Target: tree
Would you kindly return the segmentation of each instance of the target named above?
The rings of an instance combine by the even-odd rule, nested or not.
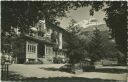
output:
[[[13,52],[12,51],[12,43],[15,41],[17,40],[15,40],[17,36],[14,30],[12,29],[10,29],[9,32],[4,32],[6,33],[2,32],[1,36],[2,34],[1,41],[1,48],[2,46],[1,51],[7,53]]]
[[[93,32],[93,36],[90,42],[89,43],[88,50],[89,54],[89,58],[90,58],[93,65],[95,61],[101,60],[104,56],[103,57],[104,53],[103,47],[104,48],[103,42],[103,38],[100,31],[96,28]]]
[[[68,3],[64,2],[37,2],[27,1],[29,2],[5,2],[7,1],[3,2],[2,3],[1,11],[2,10],[1,16],[2,22],[2,27],[3,27],[5,28],[1,28],[5,31],[9,31],[11,27],[12,26],[16,28],[19,27],[21,32],[27,32],[30,27],[30,26],[34,26],[34,25],[39,19],[43,19],[44,17],[50,21],[54,21],[56,17],[60,17],[65,16],[65,12],[63,11],[67,10],[68,7],[63,5],[68,5]]]
[[[93,31],[87,31],[83,28],[78,25],[74,25],[74,23],[77,23],[73,20],[71,20],[71,23],[69,28],[68,29],[68,30],[70,34],[70,36],[68,40],[67,41],[69,45],[68,46],[68,53],[69,59],[73,62],[77,63],[85,59],[85,58],[89,58],[93,61],[90,63],[94,64],[94,62],[95,62],[102,59],[111,59],[116,60],[114,59],[119,59],[119,57],[121,57],[119,53],[117,57],[117,53],[120,52],[116,49],[115,44],[109,37],[110,35],[108,31],[101,31],[96,27],[97,28]]]
[[[85,47],[84,43],[85,45],[85,41],[84,41],[79,37],[82,35],[79,35],[80,30],[81,31],[79,26],[77,25],[78,26],[73,25],[75,24],[75,21],[73,20],[71,20],[71,23],[68,29],[68,31],[69,33],[66,41],[68,44],[67,48],[68,52],[67,51],[68,54],[67,55],[69,59],[69,63],[73,64],[73,65],[80,62],[80,61],[84,60],[85,56],[87,55],[87,51],[86,51]]]
[[[120,57],[122,57],[121,54],[117,54],[119,55],[116,54],[120,52],[119,51],[116,47],[116,44],[114,40],[110,38],[110,32],[107,30],[102,31],[101,29],[103,28],[99,28],[97,25],[97,29],[90,31],[92,30],[88,31],[87,29],[82,28],[80,32],[79,33],[80,37],[78,37],[82,40],[83,40],[85,47],[88,53],[88,56],[86,56],[93,60],[92,63],[99,60],[104,59],[111,59],[115,60],[116,58],[116,60]],[[94,26],[90,27],[87,28],[94,28]]]
[[[89,14],[93,15],[94,13],[94,11],[98,11],[101,10],[105,5],[106,7],[105,6],[104,10],[106,14],[106,16],[105,20],[107,25],[112,33],[112,37],[115,39],[117,47],[124,55],[122,58],[124,60],[120,63],[122,63],[122,65],[126,65],[127,63],[127,44],[126,46],[127,42],[127,2],[125,1],[112,1],[114,2],[109,1],[107,2],[102,2],[99,4],[95,4],[100,2],[96,2],[92,3],[92,9],[90,11],[92,12]]]
[[[125,55],[121,58],[123,58],[122,65],[126,65],[127,63],[127,44],[126,46],[127,42],[127,2],[116,2],[110,3],[109,1],[108,5],[111,7],[105,9],[107,16],[105,20],[109,28],[111,29],[112,33],[112,37],[116,39],[115,40],[117,45],[117,48]]]
[[[35,23],[40,19],[44,19],[44,18],[49,21],[51,22],[55,22],[57,17],[66,17],[66,12],[71,9],[76,9],[80,7],[90,6],[89,5],[90,3],[90,5],[94,2],[86,2],[82,1],[84,2],[79,1],[75,2],[65,1],[55,1],[57,2],[53,1],[50,2],[46,1],[39,1],[35,2],[31,1],[23,2],[16,1],[14,2],[2,1],[1,6],[1,10],[2,10],[1,14],[2,26],[3,31],[9,31],[11,27],[12,26],[16,28],[19,28],[21,32],[27,32],[30,27],[30,26],[34,26]],[[101,2],[98,3],[101,4]]]

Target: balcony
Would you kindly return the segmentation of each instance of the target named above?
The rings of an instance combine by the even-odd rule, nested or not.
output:
[[[37,33],[28,33],[30,34],[25,34],[25,38],[26,36],[28,40],[29,39],[36,41],[42,41],[42,42],[54,44],[54,42],[52,42],[51,38],[52,37],[44,34],[45,35],[41,35]]]

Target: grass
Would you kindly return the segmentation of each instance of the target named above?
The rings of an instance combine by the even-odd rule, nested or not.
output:
[[[35,77],[25,78],[17,74],[12,73],[9,75],[14,77],[11,77],[5,81],[14,81],[18,82],[16,81],[25,82],[125,82],[127,81],[122,81],[112,80],[102,79],[92,78],[94,79],[80,77],[60,77],[46,78],[39,78]]]
[[[120,80],[117,81],[116,79],[114,80],[110,80],[113,78],[109,79],[105,78],[104,79],[100,78],[102,79],[94,78],[80,77],[73,76],[71,77],[63,76],[65,77],[61,77],[57,76],[59,77],[44,78],[37,78],[36,76],[32,77],[23,77],[23,76],[18,74],[14,72],[9,71],[9,75],[8,78],[4,79],[1,80],[16,81],[20,81],[24,82],[28,81],[26,82],[30,81],[31,82],[32,81],[37,82],[35,81],[39,82],[37,81],[41,82],[39,81],[43,82],[41,81],[48,82],[61,82],[59,81],[64,82],[125,82],[127,81],[118,81]],[[127,69],[123,69],[109,68],[97,68],[97,69],[90,71],[96,72],[96,74],[101,73],[109,73],[122,74],[120,73],[124,74],[122,73],[128,73],[128,70]],[[54,73],[57,73],[55,71],[60,71],[59,68],[51,67],[46,67],[48,68],[44,67],[40,67],[39,69],[42,69],[48,71],[54,71]],[[44,72],[43,74],[45,74]]]
[[[5,79],[1,79],[3,80],[10,81],[15,81],[26,82],[30,82],[28,81],[33,82],[44,82],[42,81],[47,82],[127,82],[125,81],[110,80],[104,79],[91,78],[77,77],[59,77],[47,78],[43,78],[31,77],[27,78],[15,73],[16,72],[9,72],[9,78]],[[95,71],[100,72],[104,72],[107,73],[105,72],[109,73],[107,72],[112,73],[126,73],[126,70],[114,69],[107,69],[103,68],[105,69],[98,69],[94,71],[97,72]],[[45,70],[54,71],[58,71],[58,69],[50,68],[45,68]]]

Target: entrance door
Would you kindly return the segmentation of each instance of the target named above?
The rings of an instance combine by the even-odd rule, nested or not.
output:
[[[45,55],[45,48],[43,44],[39,44],[38,47],[38,58],[43,58]]]

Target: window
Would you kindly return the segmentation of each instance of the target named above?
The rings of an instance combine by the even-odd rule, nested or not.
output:
[[[35,54],[35,46],[33,46],[33,51]]]
[[[28,52],[32,52],[35,53],[36,51],[36,46],[32,45],[29,44],[28,47]]]
[[[53,54],[52,47],[46,47],[46,54]]]
[[[29,50],[31,53],[31,44],[30,46],[30,50]]]
[[[39,20],[39,24],[42,26],[40,26],[43,30],[45,27],[45,20]]]
[[[38,26],[38,31],[41,31],[42,25],[41,27],[41,23],[39,23]]]
[[[46,47],[46,54],[48,54],[49,50],[48,52],[48,47]]]
[[[42,23],[41,28],[44,29],[44,23]]]
[[[28,51],[29,53],[30,48],[29,44],[28,47]]]
[[[33,45],[31,45],[31,52],[33,52]]]
[[[40,21],[37,25],[38,31],[41,31],[45,29],[45,23],[41,22]]]

